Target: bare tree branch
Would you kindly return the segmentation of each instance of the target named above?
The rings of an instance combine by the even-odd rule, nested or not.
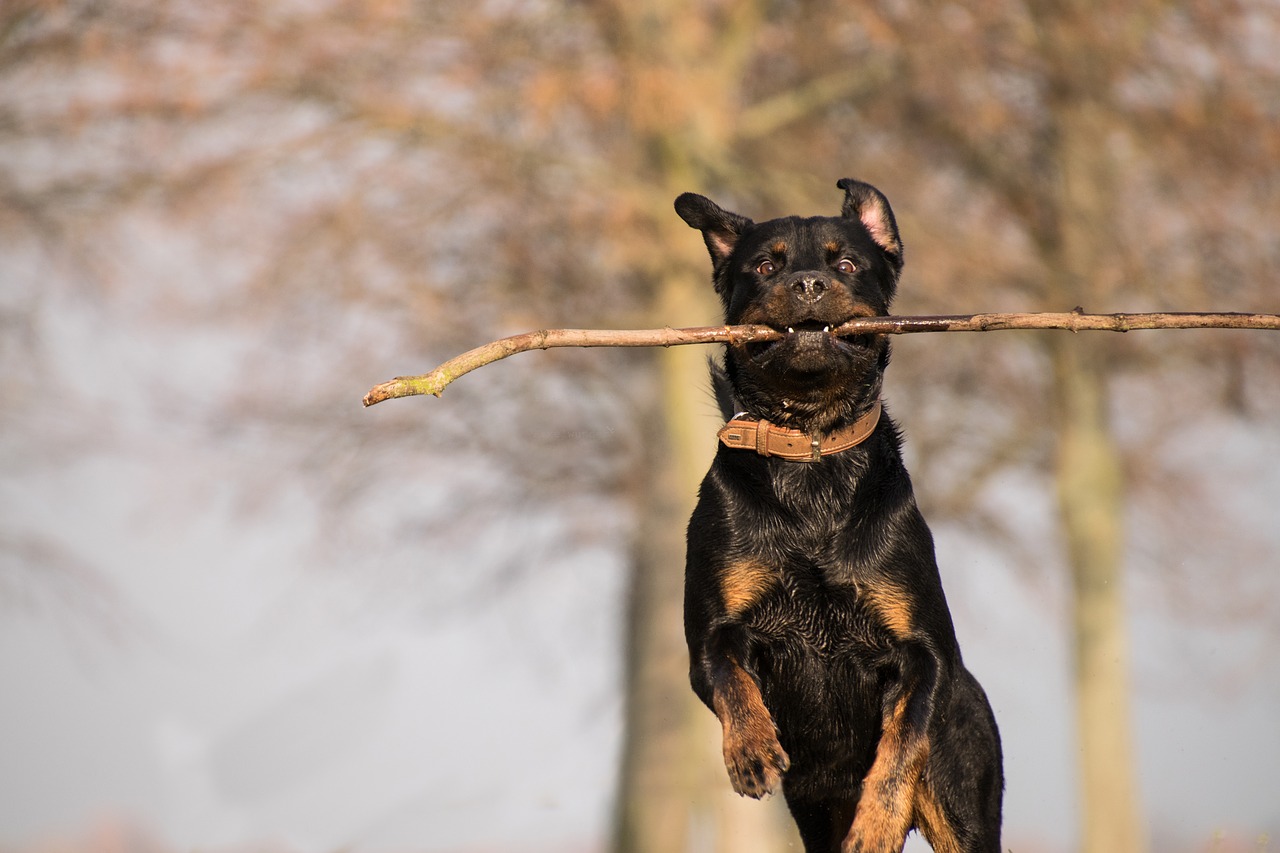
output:
[[[736,124],[735,133],[740,140],[760,139],[837,102],[858,101],[867,94],[883,87],[893,79],[897,63],[884,62],[874,65],[861,65],[856,68],[844,69],[811,80],[799,87],[775,95],[745,108]]]
[[[363,399],[365,407],[393,398],[429,394],[439,397],[448,384],[470,371],[520,352],[557,347],[644,347],[715,343],[739,344],[780,339],[784,333],[768,326],[746,325],[675,329],[621,330],[562,329],[534,331],[504,338],[471,350],[448,361],[427,374],[396,378],[373,387]],[[1148,329],[1183,329],[1210,328],[1280,330],[1280,315],[1240,313],[1142,313],[1088,314],[1079,309],[1064,313],[1004,313],[858,318],[831,330],[838,336],[865,334],[905,334],[909,333],[1046,329],[1123,332]]]

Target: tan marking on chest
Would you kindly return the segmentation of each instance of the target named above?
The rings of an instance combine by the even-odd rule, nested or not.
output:
[[[722,596],[727,614],[733,618],[739,617],[749,608],[763,597],[777,582],[778,577],[776,572],[765,565],[757,562],[745,561],[732,564],[726,567],[720,577]]]
[[[872,586],[867,586],[861,589],[862,596],[872,609],[879,616],[882,623],[897,640],[904,640],[912,635],[913,601],[908,592],[900,587],[883,582]]]

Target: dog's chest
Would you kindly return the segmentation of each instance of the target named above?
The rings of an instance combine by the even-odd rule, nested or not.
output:
[[[742,624],[752,632],[763,645],[791,653],[803,652],[820,656],[875,661],[894,645],[894,637],[885,628],[865,585],[854,580],[848,567],[805,561],[776,563],[771,568],[773,579],[767,590],[739,615]]]
[[[740,548],[778,567],[789,566],[788,578],[803,587],[814,581],[830,588],[848,587],[855,580],[883,534],[877,521],[878,508],[864,500],[855,477],[835,477],[808,465],[789,464],[773,473],[736,526]]]

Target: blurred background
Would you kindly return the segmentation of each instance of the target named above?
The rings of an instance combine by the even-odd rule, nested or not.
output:
[[[839,177],[867,179],[891,198],[908,250],[897,312],[1280,310],[1280,7],[1272,0],[1101,3],[772,0],[279,0],[264,3],[137,0],[3,0],[0,20],[0,851],[51,851],[756,851],[798,850],[780,805],[738,801],[719,761],[718,725],[688,690],[680,611],[683,526],[719,426],[704,370],[712,349],[551,351],[520,356],[465,377],[443,395],[359,406],[366,389],[498,337],[535,328],[693,326],[717,321],[703,242],[671,212],[674,195],[692,189],[752,218],[837,213]],[[899,337],[885,395],[899,422],[967,661],[989,692],[1004,738],[1007,778],[1005,848],[1023,853],[1280,850],[1280,337],[1262,331],[1167,331],[1122,335],[1027,332]]]

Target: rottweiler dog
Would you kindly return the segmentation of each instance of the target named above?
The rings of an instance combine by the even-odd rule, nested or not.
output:
[[[836,185],[845,192],[841,216],[751,221],[691,192],[674,202],[679,216],[704,236],[727,324],[762,324],[783,333],[781,340],[727,345],[723,365],[713,365],[713,386],[727,422],[688,528],[685,615],[693,689],[723,724],[723,757],[735,791],[757,799],[781,789],[808,853],[887,853],[901,850],[910,831],[919,830],[938,853],[999,851],[1003,778],[999,735],[985,692],[964,666],[936,564],[933,542],[902,460],[900,433],[880,402],[890,347],[885,335],[836,336],[833,330],[851,318],[887,315],[902,268],[903,248],[891,208],[882,193],[866,183],[844,178]]]

